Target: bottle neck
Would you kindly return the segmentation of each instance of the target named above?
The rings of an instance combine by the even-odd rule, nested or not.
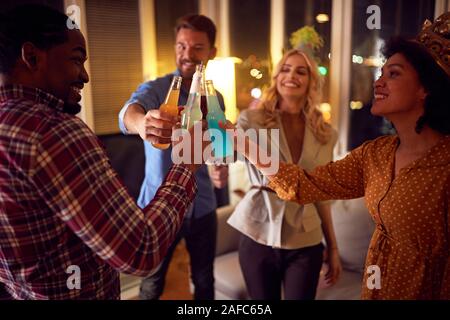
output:
[[[217,112],[222,112],[222,110],[220,107],[218,99],[212,80],[206,80],[205,83],[205,88],[208,104],[208,112],[214,113]]]
[[[179,92],[181,87],[182,79],[180,76],[175,76],[172,80],[171,84],[166,96],[165,101],[164,103],[167,104],[169,103],[172,97],[172,96],[176,95],[177,97],[179,96]]]
[[[200,87],[202,79],[202,75],[203,74],[195,72],[193,76],[191,85],[189,93],[200,93]]]
[[[209,96],[216,96],[216,92],[214,86],[212,82],[212,80],[206,80],[205,83],[205,87],[206,95]]]

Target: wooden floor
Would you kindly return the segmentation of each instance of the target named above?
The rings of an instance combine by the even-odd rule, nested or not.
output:
[[[175,250],[166,278],[165,290],[160,298],[162,300],[192,300],[192,296],[189,289],[189,258],[184,241],[181,241]],[[140,281],[141,279],[137,277],[121,275],[122,300],[135,300],[139,299],[138,297]]]
[[[161,295],[161,300],[192,300],[192,295],[189,288],[189,256],[186,249],[185,242],[181,241],[177,247],[174,253],[168,272],[166,279],[166,283],[164,292],[162,296]]]

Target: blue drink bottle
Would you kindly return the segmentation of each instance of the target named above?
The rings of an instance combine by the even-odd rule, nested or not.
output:
[[[226,118],[220,106],[212,80],[206,80],[205,84],[206,88],[206,96],[208,113],[206,117],[210,131],[211,138],[214,155],[214,161],[220,161],[225,162],[227,158],[234,156],[233,142],[230,136],[225,129],[219,127],[219,122],[226,124]]]

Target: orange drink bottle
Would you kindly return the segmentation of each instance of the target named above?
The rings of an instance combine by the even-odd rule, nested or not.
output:
[[[169,114],[174,116],[178,116],[178,103],[181,85],[182,80],[182,76],[174,76],[171,83],[170,87],[165,100],[161,105],[159,109],[162,113]],[[168,148],[171,144],[155,144],[151,144],[156,148],[164,150]]]

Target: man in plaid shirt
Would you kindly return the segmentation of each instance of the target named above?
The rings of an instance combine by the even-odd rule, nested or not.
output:
[[[199,167],[194,165],[174,165],[151,203],[141,211],[135,203],[111,167],[105,152],[96,136],[75,114],[79,112],[80,91],[89,79],[83,65],[86,59],[85,39],[79,30],[68,28],[67,16],[43,6],[24,6],[0,18],[0,299],[118,299],[120,295],[119,272],[142,276],[148,275],[159,263],[176,234],[187,208],[192,201],[197,188],[193,173]],[[164,117],[159,120],[170,130],[178,118]],[[78,270],[78,286],[70,285],[71,270]]]

